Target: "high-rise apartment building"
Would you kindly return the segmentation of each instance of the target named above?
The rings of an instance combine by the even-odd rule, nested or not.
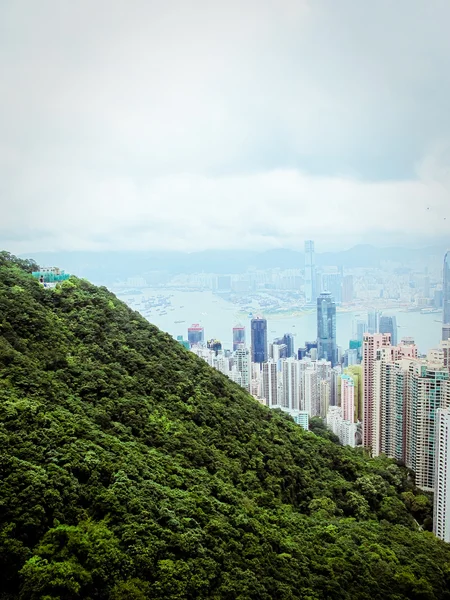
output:
[[[278,404],[278,388],[277,365],[272,359],[270,359],[262,364],[262,394],[267,406],[271,407]]]
[[[306,410],[311,417],[320,416],[320,401],[318,385],[317,371],[313,368],[309,368],[305,370],[303,377],[303,403],[302,410]]]
[[[365,333],[363,339],[363,409],[362,432],[362,442],[364,447],[371,448],[378,445],[377,435],[378,429],[377,423],[379,418],[377,412],[377,405],[375,399],[376,390],[375,389],[376,379],[375,366],[377,350],[382,347],[390,347],[390,334],[375,334]]]
[[[436,442],[435,453],[435,466],[433,526],[433,531],[436,536],[446,542],[450,544],[450,409],[438,409],[436,412],[436,423],[435,438]]]
[[[450,250],[448,250],[445,255],[444,259],[443,272],[443,325],[450,325]]]
[[[435,364],[416,359],[409,362],[407,372],[406,399],[406,432],[405,436],[406,458],[406,466],[415,472],[415,482],[417,486],[427,491],[434,491],[436,414],[439,408],[450,408],[450,396],[449,373],[440,363]]]
[[[300,381],[301,375],[299,367],[299,362],[293,358],[289,358],[283,360],[281,373],[282,379],[282,406],[290,410],[299,410],[300,406]]]
[[[316,281],[315,262],[315,258],[314,241],[308,239],[305,243],[305,275],[304,279],[305,299],[307,304],[311,304],[315,303],[316,297]]]
[[[336,306],[333,298],[331,294],[327,292],[323,292],[317,299],[317,339],[318,349],[317,356],[319,360],[324,359],[331,362],[333,368],[337,362],[336,326]]]
[[[233,351],[236,351],[238,349],[239,345],[245,345],[245,327],[241,325],[235,325],[237,326],[233,327],[232,333],[233,339]]]
[[[236,369],[240,376],[241,381],[240,385],[250,392],[250,357],[248,349],[241,345],[240,345],[235,352],[234,357]]]
[[[391,344],[396,347],[397,343],[397,324],[395,316],[381,316],[379,322],[379,332],[383,334],[390,333],[391,335]]]
[[[251,319],[251,348],[252,362],[261,364],[267,360],[268,356],[267,333],[267,322],[265,318],[259,317]]]
[[[386,334],[366,334],[364,338],[363,351],[363,445],[370,448],[374,457],[383,452],[402,461],[405,453],[405,400],[406,394],[405,389],[404,366],[401,361],[403,358],[416,359],[418,353],[417,346],[413,343],[402,343],[397,346],[390,345],[390,333]]]
[[[342,416],[345,421],[355,422],[355,388],[353,378],[349,375],[345,374],[341,376],[341,400]]]

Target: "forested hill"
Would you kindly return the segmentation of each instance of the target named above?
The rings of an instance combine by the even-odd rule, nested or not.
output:
[[[340,447],[323,434],[305,433],[286,416],[265,408],[223,376],[124,305],[108,291],[73,277],[56,290],[43,289],[27,272],[28,266],[0,254],[0,599],[88,600],[199,599],[389,599],[406,600],[450,599],[450,547],[417,528],[429,512],[428,500],[413,487],[407,473],[386,459],[368,460],[361,453]]]

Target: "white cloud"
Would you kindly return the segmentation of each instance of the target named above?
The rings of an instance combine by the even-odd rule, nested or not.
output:
[[[4,74],[0,99],[0,244],[15,252],[55,249],[118,248],[175,248],[184,249],[301,246],[305,237],[313,237],[323,246],[346,246],[359,241],[429,237],[448,234],[450,226],[449,120],[450,88],[450,41],[447,34],[450,6],[447,0],[381,0],[377,3],[355,0],[212,2],[81,1],[74,3],[24,0],[1,4],[0,13],[0,68]]]

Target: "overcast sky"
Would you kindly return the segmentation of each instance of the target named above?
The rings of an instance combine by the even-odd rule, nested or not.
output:
[[[420,245],[450,236],[450,0],[208,0],[75,0],[0,0],[0,246],[15,253],[48,250],[124,249],[301,248],[306,238],[316,239],[317,250],[342,249],[361,242]]]

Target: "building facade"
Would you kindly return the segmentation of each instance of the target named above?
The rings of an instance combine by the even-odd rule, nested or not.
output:
[[[264,363],[268,358],[267,329],[267,320],[261,317],[256,317],[251,320],[251,352],[252,362],[260,364]]]
[[[381,316],[379,322],[379,332],[383,334],[390,333],[391,335],[391,344],[396,347],[397,343],[397,324],[395,316]]]
[[[317,299],[317,356],[319,360],[324,359],[330,362],[334,368],[337,362],[336,325],[336,306],[333,298],[331,294],[327,292],[323,292]]]
[[[436,536],[446,542],[450,544],[450,409],[438,409],[436,413],[436,449],[434,494],[433,531]]]

